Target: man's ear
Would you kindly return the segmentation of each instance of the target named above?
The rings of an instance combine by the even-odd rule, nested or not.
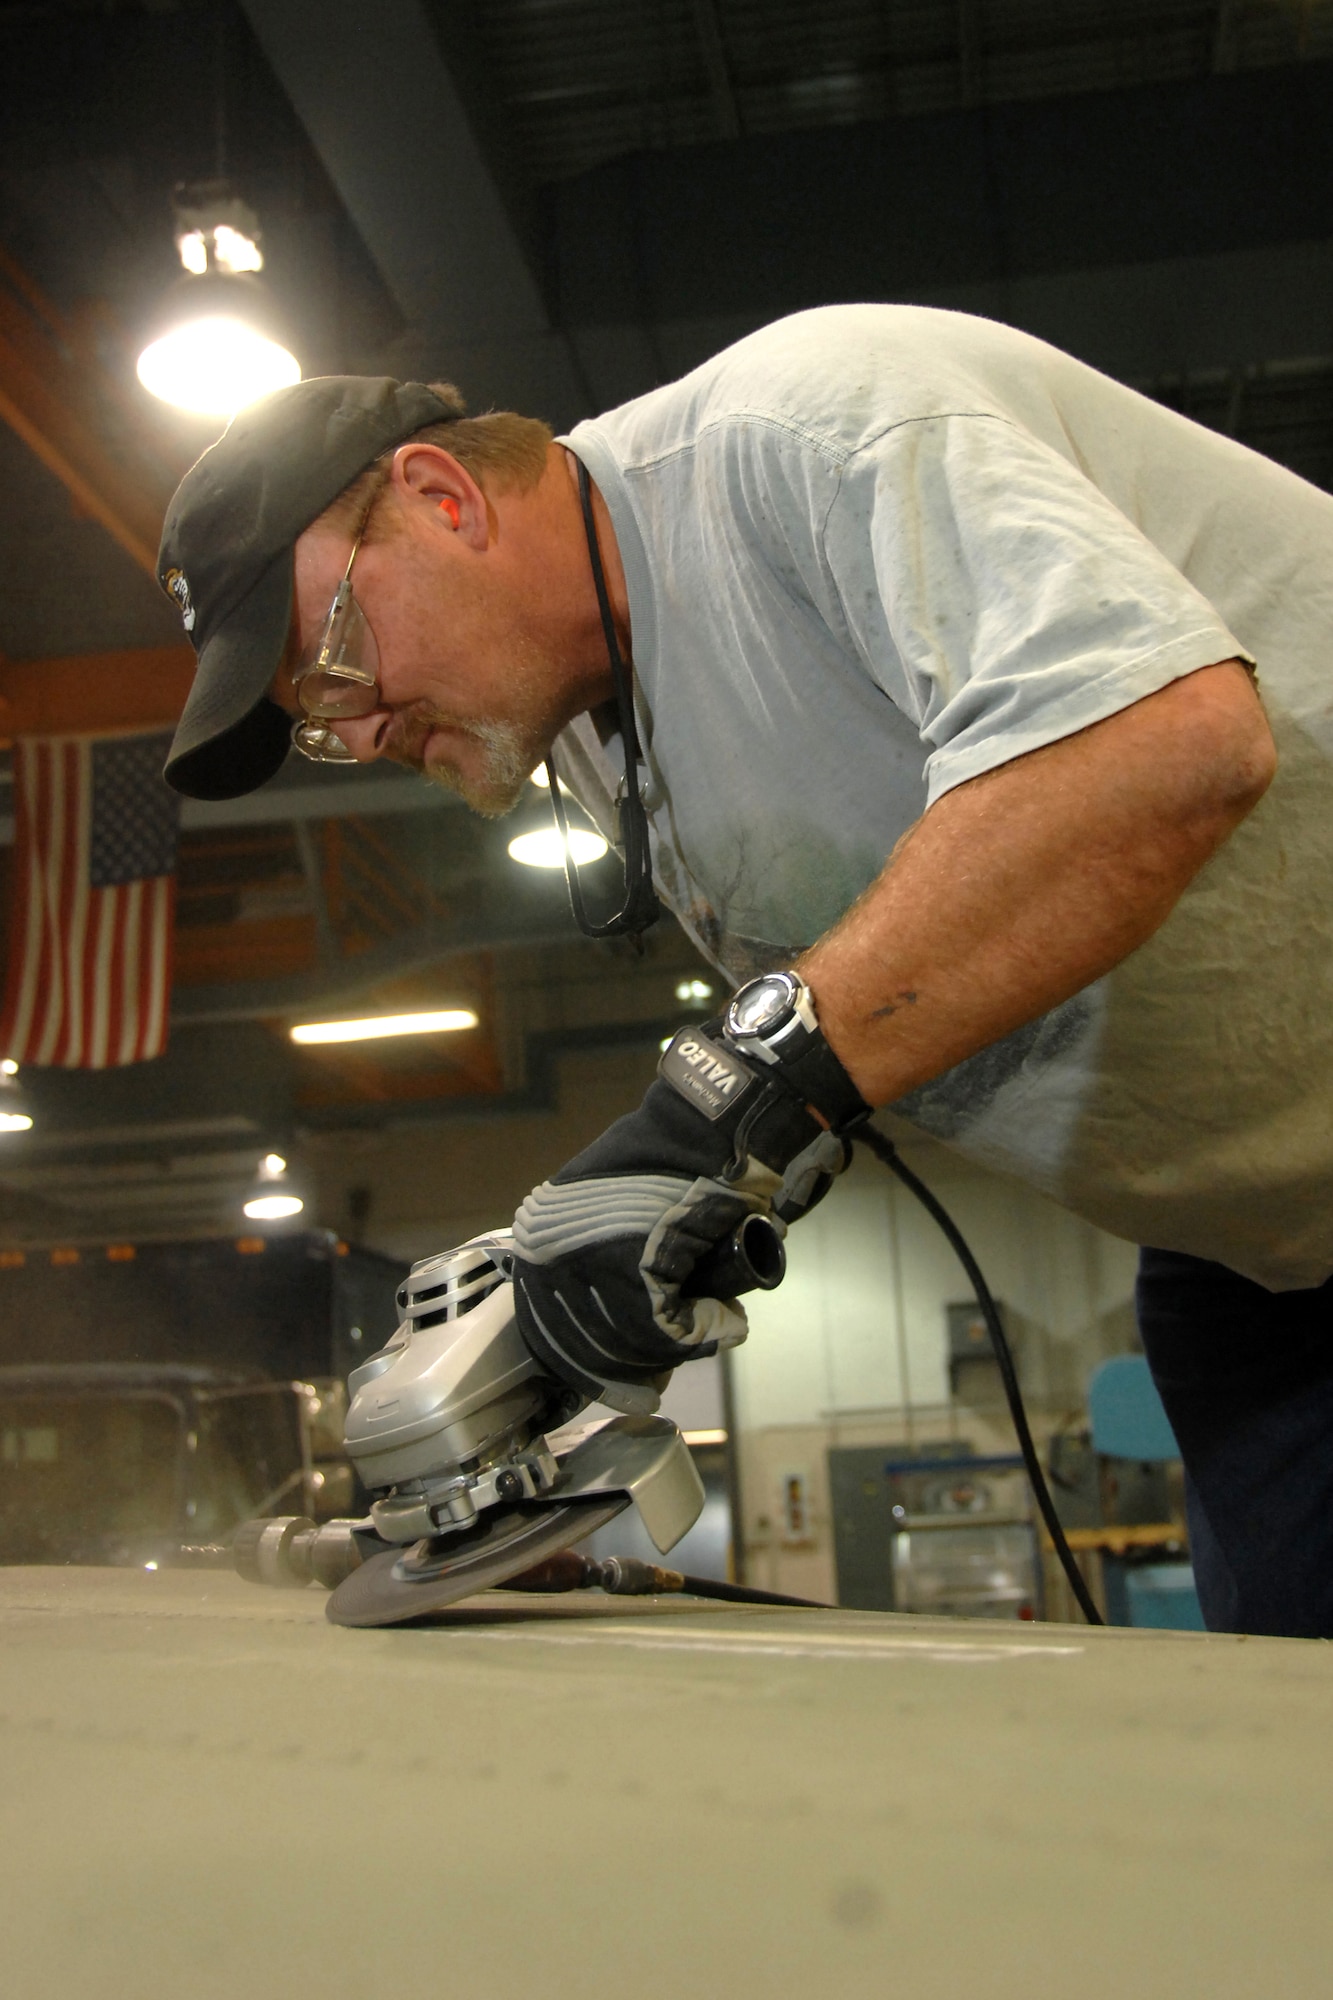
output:
[[[443,448],[425,441],[404,444],[395,451],[390,481],[407,508],[428,510],[435,525],[474,548],[485,549],[490,537],[489,511],[485,495],[463,466]]]

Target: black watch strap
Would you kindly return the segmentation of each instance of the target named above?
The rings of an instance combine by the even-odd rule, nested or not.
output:
[[[871,1109],[821,1032],[816,1028],[812,1036],[807,1030],[802,1037],[803,1046],[782,1054],[774,1066],[777,1073],[838,1133],[870,1116]]]

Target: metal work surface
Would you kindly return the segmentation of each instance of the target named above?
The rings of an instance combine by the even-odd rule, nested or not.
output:
[[[0,1677],[6,1994],[264,2000],[324,1990],[382,2000],[440,1994],[662,2000],[693,1996],[1009,1995],[1325,1995],[1333,1937],[1332,1645],[843,1614],[774,1612],[661,1600],[486,1598],[413,1628],[349,1632],[326,1623],[322,1592],[260,1592],[227,1575],[11,1568],[0,1572]]]

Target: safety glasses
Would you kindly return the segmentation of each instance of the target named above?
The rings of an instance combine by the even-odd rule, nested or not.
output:
[[[660,918],[661,908],[654,886],[649,831],[637,775],[641,754],[634,709],[631,666],[621,653],[599,550],[587,467],[578,463],[578,480],[581,511],[614,688],[625,766],[617,803],[617,836],[625,861],[625,886],[620,908],[598,922],[589,916],[570,846],[566,817],[553,761],[546,761],[553,808],[564,849],[568,889],[576,924],[585,936],[598,939],[625,936],[642,952],[642,933]],[[336,733],[337,722],[368,715],[380,705],[378,649],[370,627],[352,592],[352,572],[365,528],[358,535],[317,645],[304,655],[291,676],[304,716],[293,728],[292,745],[313,762],[344,764],[357,761]]]
[[[293,726],[292,743],[306,758],[323,763],[351,763],[357,760],[336,733],[337,722],[371,714],[380,704],[378,651],[372,630],[352,590],[352,572],[363,535],[358,534],[317,643],[302,656],[291,677],[304,717]]]

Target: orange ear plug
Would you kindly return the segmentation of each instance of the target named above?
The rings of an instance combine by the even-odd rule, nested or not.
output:
[[[460,524],[460,511],[458,502],[452,498],[446,498],[439,503],[440,510],[447,515],[454,530],[458,529]]]

